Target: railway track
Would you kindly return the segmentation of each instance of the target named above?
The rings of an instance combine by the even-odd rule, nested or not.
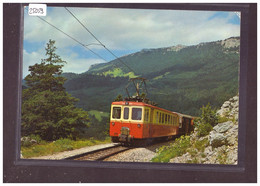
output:
[[[105,148],[100,149],[89,152],[74,156],[67,158],[64,159],[67,160],[77,160],[81,161],[85,160],[90,161],[101,161],[107,158],[130,149],[131,149],[130,147],[126,147],[118,145],[116,146]]]
[[[175,138],[171,139],[164,141],[166,140],[160,141],[162,140],[157,141],[153,141],[149,143],[145,143],[141,145],[127,146],[122,146],[119,144],[111,147],[107,147],[91,151],[73,156],[63,159],[66,160],[70,160],[89,161],[102,161],[122,152],[132,149],[138,148],[139,147],[143,147],[148,148],[152,146],[157,145],[163,144],[167,141],[174,141],[177,136]]]

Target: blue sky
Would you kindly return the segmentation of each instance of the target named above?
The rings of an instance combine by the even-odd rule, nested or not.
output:
[[[239,16],[235,15],[235,12],[233,17],[232,14],[230,16],[230,12],[215,12],[210,18],[209,16],[209,20],[213,20],[217,18],[222,19],[227,19],[227,22],[231,24],[240,25],[240,20]]]
[[[170,10],[153,10],[131,9],[69,8],[69,9],[103,44],[119,57],[128,54],[139,51],[145,48],[157,48],[170,46],[174,46],[179,44],[188,45],[195,45],[203,42],[207,42],[225,39],[234,36],[240,36],[240,19],[235,12],[194,11]],[[41,59],[45,58],[45,46],[49,39],[56,40],[57,54],[68,63],[63,68],[64,72],[82,73],[88,70],[92,64],[107,62],[115,58],[105,50],[102,46],[96,45],[87,46],[100,55],[104,60],[94,55],[86,49],[71,39],[36,17],[27,15],[29,14],[25,8],[24,17],[24,43],[23,66],[23,78],[28,74],[28,67],[36,63],[40,63]],[[57,8],[48,8],[46,17],[41,17],[84,44],[97,43],[97,42],[69,13],[62,7]]]

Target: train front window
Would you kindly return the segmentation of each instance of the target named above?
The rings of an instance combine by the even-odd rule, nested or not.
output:
[[[113,119],[120,119],[121,117],[121,107],[113,107],[113,111],[112,116]]]
[[[130,108],[126,107],[124,109],[124,119],[127,120],[129,119],[129,109]]]
[[[132,120],[141,120],[142,118],[142,108],[133,108],[132,111]]]

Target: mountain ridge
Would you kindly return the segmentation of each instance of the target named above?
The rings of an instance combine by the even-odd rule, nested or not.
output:
[[[231,37],[226,39],[213,42],[208,42],[190,46],[180,46],[171,51],[171,47],[167,47],[156,49],[146,49],[120,58],[128,65],[136,71],[132,72],[118,60],[113,60],[110,62],[96,65],[86,72],[82,74],[75,75],[65,83],[65,87],[69,93],[80,99],[79,106],[87,110],[100,110],[109,112],[111,103],[119,93],[126,97],[125,87],[130,77],[142,76],[149,80],[147,81],[148,93],[148,97],[159,104],[163,108],[178,112],[195,115],[199,113],[199,108],[209,102],[216,107],[220,107],[225,100],[237,94],[238,90],[239,53],[240,41],[240,37]]]
[[[147,67],[148,65],[151,65],[148,61],[152,61],[152,65],[153,66],[158,70],[162,70],[163,67],[167,68],[173,65],[173,63],[179,63],[181,62],[170,57],[172,56],[177,57],[182,53],[186,53],[182,50],[188,51],[190,50],[202,48],[209,45],[217,45],[220,47],[224,46],[224,51],[226,52],[230,49],[235,48],[236,52],[239,45],[238,45],[240,41],[239,37],[231,37],[224,40],[220,40],[212,42],[204,42],[197,45],[193,45],[189,46],[179,45],[154,49],[142,49],[141,51],[120,57],[120,60],[125,61],[123,62],[135,70],[134,75],[144,76],[142,75],[147,74],[151,71],[154,72],[154,69]],[[120,68],[124,73],[128,73],[131,71],[127,67],[122,64],[119,60],[115,59],[107,63],[103,63],[92,66],[86,73],[97,74],[99,75],[103,73],[104,74],[112,69],[116,68]],[[147,65],[146,67],[147,69],[146,71],[140,72],[139,68],[135,68],[140,66],[137,61],[140,60],[140,63],[146,63]],[[239,42],[235,42],[235,45],[229,44],[235,41]],[[143,59],[139,60],[141,56]],[[160,64],[163,62],[164,66]],[[168,60],[162,60],[163,58]],[[184,59],[179,59],[182,60]]]

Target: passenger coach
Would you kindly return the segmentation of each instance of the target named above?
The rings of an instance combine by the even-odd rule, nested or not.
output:
[[[193,122],[194,118],[190,116],[166,110],[143,102],[125,101],[121,101],[117,102],[113,102],[111,106],[110,129],[110,135],[113,142],[131,143],[137,141],[150,139],[163,138],[171,138],[172,136],[190,133],[193,129]]]

